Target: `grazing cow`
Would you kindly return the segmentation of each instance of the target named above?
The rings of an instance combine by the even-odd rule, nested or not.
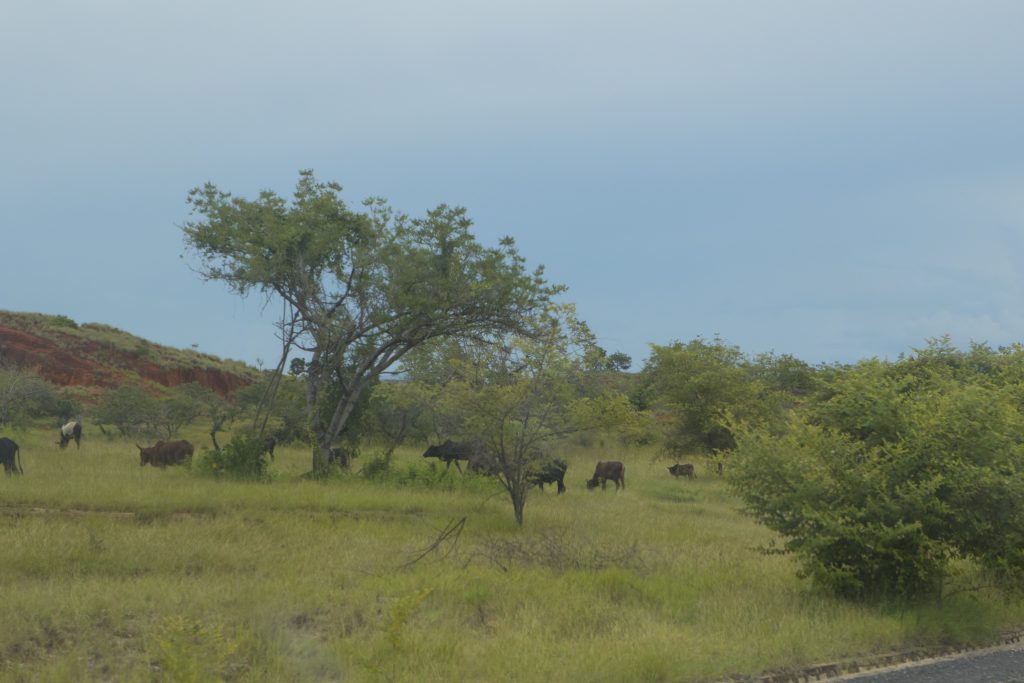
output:
[[[617,492],[620,487],[624,490],[625,486],[624,477],[624,464],[618,461],[608,461],[606,462],[598,462],[596,466],[594,475],[592,479],[586,482],[587,490],[600,486],[605,490],[607,480],[614,480]]]
[[[561,459],[549,459],[551,460],[542,461],[537,472],[531,475],[530,479],[530,483],[539,486],[542,491],[545,484],[557,483],[557,494],[565,493],[564,477],[567,470],[567,463]]]
[[[82,426],[80,421],[70,421],[61,427],[59,446],[63,450],[73,438],[76,444],[76,448],[80,448],[80,442],[82,434]]]
[[[0,440],[0,461],[3,465],[6,474],[23,474],[23,470],[20,463],[20,450],[15,441],[3,436]]]
[[[684,476],[692,480],[696,478],[695,470],[693,464],[685,463],[687,464],[676,464],[667,468],[670,473],[675,477]]]
[[[180,440],[167,442],[159,441],[151,447],[145,448],[136,444],[140,452],[140,467],[148,464],[162,469],[169,465],[183,464],[192,458],[194,451],[193,445],[188,440]]]
[[[269,455],[272,461],[274,460],[274,450],[277,444],[277,441],[275,437],[271,435],[267,435],[263,440],[264,448]]]
[[[459,464],[459,460],[473,461],[480,454],[481,450],[478,445],[470,443],[457,443],[449,439],[440,445],[432,445],[427,448],[422,457],[427,458],[434,457],[446,462],[446,470],[450,469],[451,464],[454,462],[460,473],[462,472],[461,468]]]
[[[339,467],[347,469],[351,466],[351,452],[347,449],[343,447],[330,447],[327,461],[328,465],[335,464]]]

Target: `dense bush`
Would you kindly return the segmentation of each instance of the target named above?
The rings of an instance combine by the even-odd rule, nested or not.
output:
[[[263,439],[256,434],[240,433],[232,436],[231,440],[219,450],[205,451],[198,461],[197,470],[202,473],[220,477],[253,480],[265,480],[269,478],[268,467],[268,456]]]
[[[780,436],[758,428],[736,428],[738,444],[730,477],[751,515],[783,536],[784,549],[799,554],[804,574],[844,595],[858,597],[907,597],[940,596],[954,559],[972,559],[1005,585],[1019,586],[1024,573],[1024,423],[1015,388],[979,381],[963,382],[941,373],[916,374],[874,362],[851,368],[833,383],[833,396],[810,412],[815,423],[794,415],[789,429]]]

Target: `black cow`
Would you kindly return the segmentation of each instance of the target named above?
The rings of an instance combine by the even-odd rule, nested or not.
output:
[[[275,437],[271,435],[267,435],[263,440],[264,449],[269,455],[272,461],[274,459],[274,451],[277,444],[277,441]]]
[[[59,446],[63,450],[73,438],[76,444],[76,448],[80,448],[80,442],[82,434],[82,426],[80,421],[70,421],[61,427]]]
[[[477,444],[453,442],[450,438],[440,445],[432,445],[427,448],[422,457],[427,458],[434,457],[446,462],[446,470],[450,468],[453,461],[461,474],[462,471],[459,464],[459,460],[465,460],[471,462],[481,454],[481,449]]]
[[[695,469],[693,464],[686,463],[684,464],[676,464],[667,468],[670,473],[675,477],[684,476],[692,480],[696,478]]]
[[[351,465],[352,454],[347,448],[341,447],[331,447],[328,453],[328,457],[327,461],[328,465],[334,464],[341,468],[348,469]]]
[[[18,445],[12,440],[3,436],[0,440],[0,461],[3,465],[6,474],[24,474],[20,464],[20,450]]]
[[[625,486],[624,477],[624,466],[622,462],[616,461],[608,461],[606,462],[598,462],[596,466],[594,475],[592,479],[586,482],[587,490],[600,486],[605,490],[607,480],[614,480],[617,492],[620,487],[624,490]]]
[[[567,463],[561,459],[549,459],[551,460],[542,461],[537,471],[531,475],[529,480],[531,484],[538,485],[543,492],[544,484],[557,484],[557,494],[565,493],[564,477],[567,470]]]
[[[167,442],[159,441],[151,447],[146,448],[136,445],[140,452],[140,467],[148,464],[162,469],[169,465],[183,464],[192,458],[194,451],[193,445],[188,440],[180,440]]]

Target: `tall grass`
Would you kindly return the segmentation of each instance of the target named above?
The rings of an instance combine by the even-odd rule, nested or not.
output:
[[[7,680],[498,681],[700,681],[818,662],[923,643],[981,641],[1024,620],[1024,605],[984,592],[962,593],[942,605],[899,610],[841,602],[816,592],[796,576],[792,559],[757,552],[772,536],[736,512],[737,503],[721,479],[699,468],[697,481],[676,481],[646,452],[601,447],[565,451],[570,466],[565,496],[533,490],[527,503],[525,530],[516,530],[509,501],[493,481],[446,472],[411,449],[397,452],[391,475],[370,480],[355,473],[320,482],[303,480],[310,454],[298,447],[278,449],[271,483],[218,482],[179,468],[141,468],[134,445],[88,433],[81,450],[58,450],[50,430],[13,434],[21,446],[25,477],[0,477],[0,593],[0,678]],[[586,491],[583,484],[598,459],[626,461],[626,491]],[[440,540],[442,530],[465,517],[461,534]]]

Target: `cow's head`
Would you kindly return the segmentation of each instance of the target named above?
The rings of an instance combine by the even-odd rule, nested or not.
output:
[[[72,437],[62,432],[61,432],[60,436],[60,440],[61,441],[57,442],[60,448],[62,449],[66,448]]]
[[[598,480],[595,476],[593,479],[586,481],[586,489],[591,490],[598,486]]]

